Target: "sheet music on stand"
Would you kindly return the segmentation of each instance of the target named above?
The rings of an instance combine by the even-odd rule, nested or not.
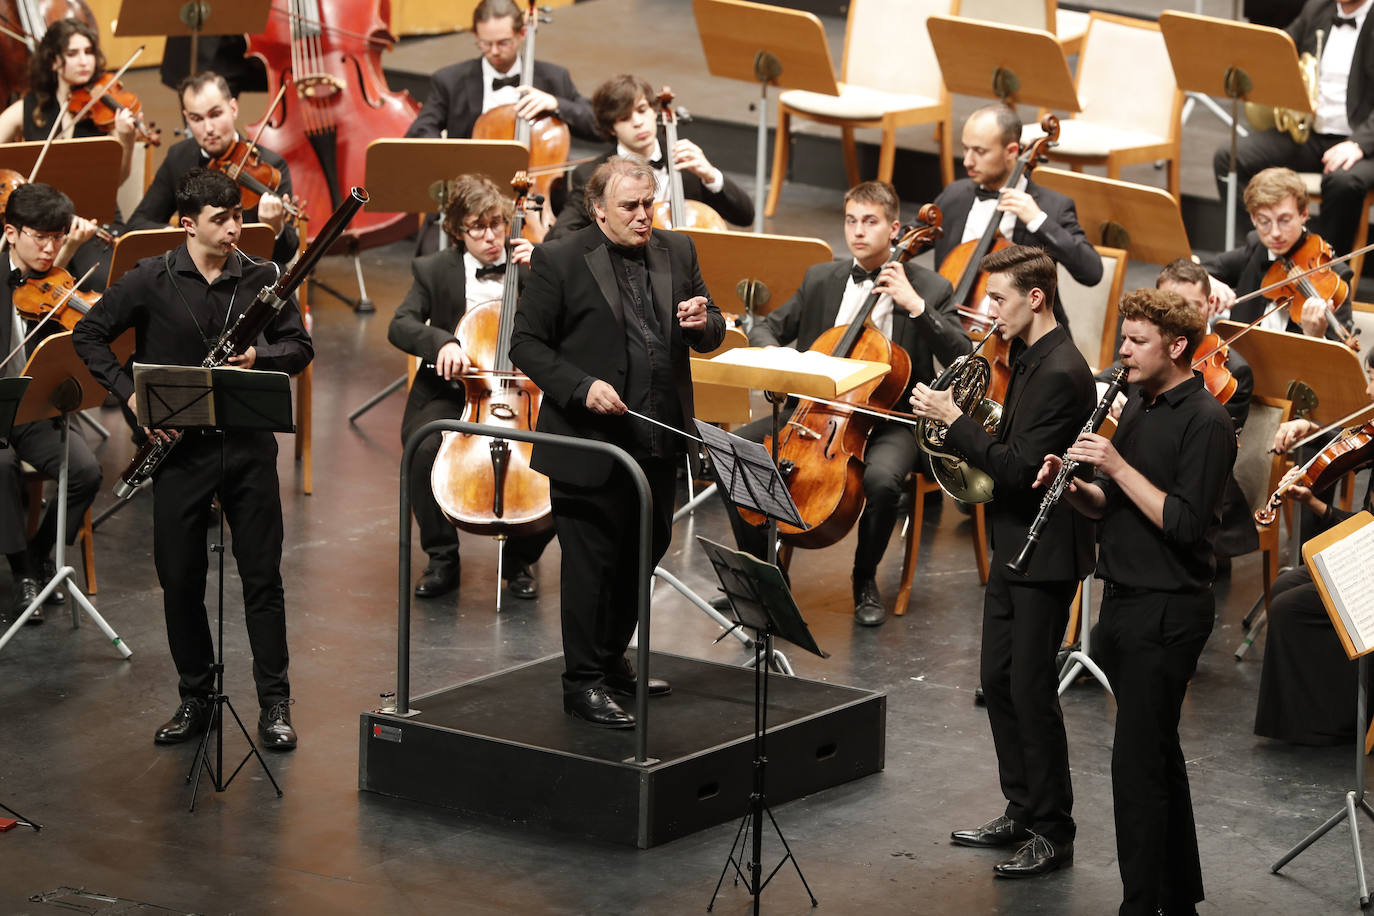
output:
[[[731,549],[702,536],[696,538],[705,551],[741,625],[761,633],[768,632],[822,658],[830,657],[815,641],[778,567],[758,559],[746,552]]]
[[[799,511],[779,473],[773,457],[762,444],[749,441],[697,419],[695,425],[710,455],[720,481],[733,503],[802,529],[809,527],[802,518]]]

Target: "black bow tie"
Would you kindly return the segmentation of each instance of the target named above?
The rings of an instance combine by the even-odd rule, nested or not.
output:
[[[649,160],[648,165],[656,171],[663,171],[666,167],[666,163],[664,158],[660,157],[660,158]]]
[[[1338,16],[1334,19],[1333,28],[1349,27],[1353,29],[1357,28],[1358,24],[1355,18],[1345,18]]]
[[[476,270],[475,276],[477,280],[481,280],[491,278],[503,278],[505,274],[507,266],[505,262],[486,266],[479,266]]]
[[[497,91],[506,87],[518,87],[521,78],[517,75],[505,77],[494,77],[492,80],[492,90]]]
[[[13,268],[10,272],[8,278],[8,283],[11,289],[16,289],[24,283],[24,275],[22,269],[18,268]]]
[[[997,200],[1000,196],[1000,190],[991,190],[975,184],[974,192],[976,200]]]
[[[881,271],[881,267],[870,271],[865,271],[859,264],[854,264],[851,269],[850,274],[851,278],[856,285],[867,281],[874,281]]]

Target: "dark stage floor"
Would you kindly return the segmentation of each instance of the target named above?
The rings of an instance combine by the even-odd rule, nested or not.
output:
[[[283,799],[250,766],[225,795],[203,794],[193,816],[183,777],[194,750],[155,747],[150,739],[177,701],[151,556],[151,501],[143,498],[99,529],[99,607],[136,653],[126,663],[87,622],[76,633],[52,611],[47,625],[22,631],[0,655],[0,799],[46,826],[0,834],[0,914],[58,912],[27,898],[68,885],[185,911],[210,914],[695,913],[704,910],[736,829],[728,823],[643,852],[360,793],[357,788],[358,716],[395,682],[397,471],[401,398],[395,395],[351,427],[345,415],[403,371],[403,357],[385,342],[385,327],[409,280],[407,245],[399,244],[363,255],[377,314],[362,318],[323,296],[315,301],[315,495],[302,496],[287,436],[281,461],[287,542],[284,562],[300,750],[270,759]],[[853,627],[849,603],[850,540],[796,562],[793,583],[812,630],[830,660],[790,651],[798,675],[887,693],[886,771],[777,808],[777,816],[825,913],[1104,915],[1120,902],[1109,782],[1114,703],[1092,684],[1077,685],[1064,699],[1080,824],[1075,867],[1047,878],[1012,884],[991,876],[998,854],[952,847],[947,834],[1000,813],[995,761],[984,713],[974,707],[982,593],[972,563],[967,519],[948,504],[929,512],[910,614],[874,630]],[[1247,557],[1218,588],[1220,617],[1186,702],[1181,730],[1191,776],[1208,897],[1201,914],[1355,912],[1349,833],[1340,827],[1275,877],[1268,865],[1338,807],[1352,775],[1351,750],[1289,748],[1250,733],[1263,642],[1239,665],[1230,655],[1258,586],[1259,557]],[[537,570],[544,596],[494,612],[495,542],[464,535],[464,585],[454,596],[414,604],[412,686],[416,696],[559,652],[556,543]],[[679,595],[661,586],[656,595],[653,646],[664,651],[736,665],[745,651]],[[841,240],[838,190],[790,188],[772,231]],[[704,590],[711,571],[693,536],[729,537],[720,509],[711,503],[679,527],[664,566]],[[255,712],[236,578],[230,576],[227,630],[228,689],[243,715]],[[795,874],[781,872],[764,897],[768,913],[812,912]],[[132,451],[120,433],[98,451],[110,482]],[[895,597],[900,562],[895,541],[878,577],[886,597]],[[716,912],[745,914],[750,901],[742,889],[726,887]],[[351,267],[327,258],[320,276],[346,290],[352,287]],[[648,45],[612,66],[640,67]]]

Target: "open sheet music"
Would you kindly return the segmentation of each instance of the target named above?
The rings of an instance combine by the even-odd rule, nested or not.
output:
[[[1374,518],[1367,512],[1362,512],[1325,533],[1315,550],[1304,549],[1304,554],[1335,626],[1349,655],[1353,659],[1374,649],[1374,523]]]

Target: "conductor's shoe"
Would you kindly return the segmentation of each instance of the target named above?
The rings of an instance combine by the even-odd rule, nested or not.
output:
[[[293,701],[289,699],[279,701],[262,710],[258,722],[258,735],[265,750],[292,750],[297,747],[298,737],[292,725],[289,707]]]
[[[63,605],[67,603],[68,595],[60,584],[49,595],[45,603],[52,606]],[[46,585],[55,575],[55,563],[50,559],[42,561],[40,565],[41,584]]]
[[[15,593],[15,617],[22,615],[38,596],[40,590],[36,578],[29,576],[22,576],[16,584]],[[40,605],[35,608],[34,612],[27,620],[27,625],[38,625],[43,623],[42,606]]]
[[[508,577],[508,589],[515,597],[523,599],[535,599],[538,594],[538,585],[529,566],[525,564],[519,564]]]
[[[155,734],[155,744],[176,744],[198,736],[204,732],[208,726],[211,716],[211,704],[205,697],[191,696],[184,699],[169,721],[163,724]]]
[[[976,828],[951,832],[951,840],[958,845],[973,847],[1006,847],[1024,843],[1032,838],[1033,834],[1027,829],[1019,825],[1010,816],[1002,815]]]
[[[635,727],[635,718],[623,709],[607,692],[603,686],[596,686],[570,694],[564,694],[564,708],[566,713],[598,727],[620,729],[626,729]]]
[[[626,696],[635,696],[637,689],[637,675],[631,663],[624,659],[621,671],[609,674],[604,677],[604,684],[607,690],[615,694]],[[671,684],[666,680],[658,678],[649,677],[647,689],[649,697],[665,696],[671,693]]]
[[[883,624],[886,614],[874,577],[855,578],[853,585],[854,610],[855,622],[864,626],[877,626]]]
[[[436,569],[432,567],[427,568],[417,582],[414,588],[414,595],[419,598],[435,598],[451,592],[458,587],[460,579],[460,568],[456,565]]]
[[[1038,876],[1071,865],[1073,858],[1073,842],[1055,843],[1041,835],[1034,835],[1031,839],[1024,843],[1011,858],[994,866],[993,871],[998,877],[1015,878]]]

